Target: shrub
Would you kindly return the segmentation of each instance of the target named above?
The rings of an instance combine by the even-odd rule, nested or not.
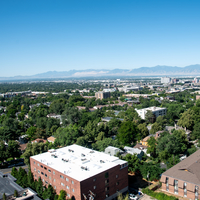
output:
[[[169,196],[161,192],[155,192],[147,188],[143,189],[142,192],[146,194],[159,200],[177,200],[179,199],[173,196]]]

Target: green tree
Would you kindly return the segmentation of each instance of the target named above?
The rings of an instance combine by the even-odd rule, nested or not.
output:
[[[151,154],[151,156],[156,157],[156,147],[157,143],[156,139],[152,136],[146,141],[148,142],[148,146],[147,153]]]
[[[14,190],[14,197],[18,197],[18,194],[17,190]]]
[[[112,138],[105,138],[105,139],[97,141],[96,143],[92,143],[92,148],[99,151],[103,152],[105,149],[106,148],[109,146],[119,147],[117,148],[121,147],[120,146],[117,140],[113,140]]]
[[[66,200],[66,196],[67,194],[65,190],[61,190],[59,195],[58,200]]]
[[[6,149],[5,145],[3,141],[0,141],[0,161],[3,162],[5,162],[3,161],[7,159]]]
[[[17,179],[18,175],[18,171],[14,166],[11,171],[11,175]]]
[[[137,136],[137,140],[139,141],[143,138],[144,138],[149,135],[149,129],[148,131],[146,123],[141,123],[143,124],[140,124],[137,126],[139,131]]]
[[[137,155],[125,154],[127,155],[122,158],[128,162],[128,171],[130,172],[134,172],[134,173],[139,171],[140,166],[141,164],[139,158],[138,159]]]
[[[18,142],[14,141],[15,140],[11,140],[8,142],[7,153],[8,157],[12,157],[14,161],[14,158],[20,157],[20,153],[19,146]]]
[[[154,123],[154,122],[156,118],[152,111],[148,110],[147,111],[145,115],[145,119],[147,123]]]
[[[152,126],[150,132],[151,134],[155,134],[157,131],[161,131],[162,129],[162,128],[156,121]]]
[[[178,124],[180,126],[185,127],[190,130],[194,130],[193,129],[195,118],[194,119],[195,115],[195,114],[194,110],[188,109],[188,110],[181,114],[181,118],[179,119]]]
[[[117,137],[119,141],[120,142],[124,145],[130,145],[135,142],[136,142],[137,136],[139,132],[139,131],[136,124],[135,123],[130,121],[125,121],[127,122],[123,122],[120,127],[118,131],[118,133]]]
[[[3,194],[3,200],[6,200],[7,198],[6,194],[4,192]]]
[[[29,139],[33,139],[36,134],[36,129],[38,129],[34,126],[32,126],[28,128],[26,132],[26,134],[27,134]]]
[[[41,179],[39,176],[39,178],[36,185],[36,191],[40,197],[42,197],[43,191],[43,184]]]

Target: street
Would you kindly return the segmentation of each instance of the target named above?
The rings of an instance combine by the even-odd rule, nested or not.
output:
[[[3,168],[5,169],[0,169],[0,171],[4,174],[11,173],[12,168]],[[25,172],[28,172],[28,166],[26,165],[22,165],[24,166],[20,166],[27,171]],[[19,169],[21,167],[19,166],[15,168]]]

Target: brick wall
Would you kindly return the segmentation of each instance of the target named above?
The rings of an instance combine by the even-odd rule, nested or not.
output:
[[[76,200],[84,200],[84,198],[83,194],[85,194],[88,198],[89,190],[96,195],[95,196],[95,200],[105,199],[107,195],[111,196],[112,195],[128,186],[128,168],[127,166],[121,169],[120,170],[120,165],[116,166],[112,168],[80,182],[64,174],[53,169],[49,166],[43,164],[37,161],[30,157],[30,161],[31,171],[33,173],[34,179],[38,180],[39,176],[43,180],[43,184],[46,185],[50,184],[54,187],[56,187],[55,190],[58,195],[62,189],[66,191],[69,196],[67,197],[71,199],[73,195],[74,196]],[[108,173],[108,177],[105,176],[105,173]],[[62,179],[60,176],[61,174],[63,177]],[[40,173],[37,173],[39,169]],[[65,181],[67,177],[68,181]],[[42,164],[43,168],[41,166]]]
[[[169,185],[169,191],[166,191],[166,184],[164,183],[162,183],[162,190],[168,192],[169,192],[169,194],[169,196],[171,192],[172,195],[173,193],[174,195],[174,187],[175,186]],[[195,198],[195,193],[188,190],[187,191],[187,198],[190,199],[194,200]],[[178,188],[178,194],[175,194],[176,195],[183,197],[184,197],[184,192],[183,188]],[[200,196],[199,194],[199,198],[200,200]]]

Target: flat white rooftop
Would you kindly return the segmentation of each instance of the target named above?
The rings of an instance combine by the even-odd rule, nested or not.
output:
[[[143,111],[151,110],[152,112],[155,111],[164,110],[167,108],[163,107],[153,107],[155,106],[141,109],[135,109],[139,111],[142,110],[140,111],[145,110]]]
[[[75,144],[69,146],[54,150],[49,150],[49,152],[44,153],[30,157],[32,158],[68,176],[76,180],[81,181],[82,181],[100,173],[116,166],[119,165],[127,164],[127,162],[119,159],[118,157],[112,156],[109,155],[102,152],[95,151]]]

